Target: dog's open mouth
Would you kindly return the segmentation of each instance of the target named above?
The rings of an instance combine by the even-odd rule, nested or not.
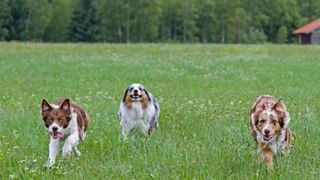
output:
[[[272,136],[268,135],[264,135],[263,139],[266,141],[270,141],[272,138]]]
[[[59,132],[53,131],[55,132],[50,132],[51,137],[55,139],[59,138],[63,138],[64,136],[63,132]]]
[[[142,98],[142,95],[134,94],[129,96],[134,99]]]

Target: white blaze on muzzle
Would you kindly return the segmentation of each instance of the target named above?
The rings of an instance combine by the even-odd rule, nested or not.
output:
[[[48,130],[51,137],[55,139],[59,138],[63,138],[64,134],[62,129],[64,129],[58,125],[59,124],[53,123],[49,126]]]

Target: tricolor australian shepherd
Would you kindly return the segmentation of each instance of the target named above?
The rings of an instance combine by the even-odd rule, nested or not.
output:
[[[49,153],[49,157],[48,162],[46,166],[51,167],[55,162],[56,156],[59,151],[59,140],[66,140],[62,149],[62,154],[64,158],[68,158],[72,150],[77,158],[81,154],[77,149],[77,145],[80,139],[82,140],[85,136],[89,121],[89,118],[86,112],[79,106],[71,102],[67,99],[60,100],[57,104],[51,104],[47,102],[44,98],[41,105],[41,112],[44,123],[49,132],[50,136]]]
[[[266,161],[268,169],[271,169],[273,165],[273,155],[278,153],[283,154],[288,154],[291,146],[291,132],[288,126],[290,122],[290,117],[286,107],[281,98],[277,100],[272,96],[266,95],[261,96],[257,97],[255,102],[252,107],[250,114],[251,133],[254,139],[258,143],[258,147],[262,160]]]
[[[137,129],[141,130],[145,135],[150,135],[154,129],[158,127],[158,123],[157,121],[160,112],[160,108],[157,101],[151,93],[141,84],[131,84],[126,90],[123,99],[120,104],[119,111],[120,121],[120,125],[122,129],[122,134],[124,141],[126,141],[129,133],[134,130]]]

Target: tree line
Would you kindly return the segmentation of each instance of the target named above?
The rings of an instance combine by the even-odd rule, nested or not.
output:
[[[51,42],[108,42],[113,43],[146,42],[190,42],[213,43],[260,43],[264,42],[281,43],[297,43],[297,38],[291,34],[293,30],[306,23],[320,17],[320,0],[314,0],[0,0],[0,41],[28,41]]]

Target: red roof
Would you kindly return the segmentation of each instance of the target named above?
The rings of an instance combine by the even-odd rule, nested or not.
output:
[[[320,27],[320,19],[318,19],[314,21],[294,31],[293,34],[307,34],[311,32],[317,28]]]

